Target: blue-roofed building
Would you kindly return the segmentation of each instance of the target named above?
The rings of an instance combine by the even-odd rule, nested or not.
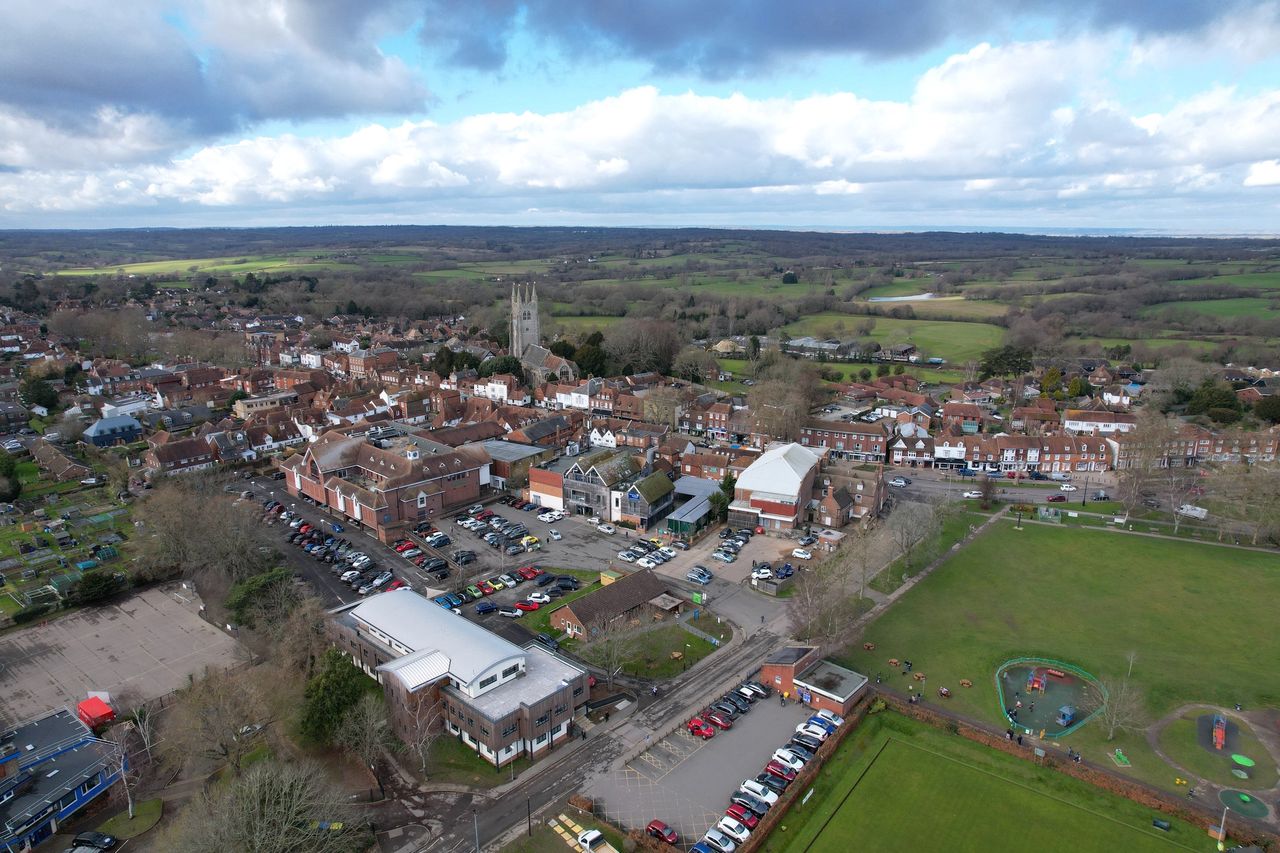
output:
[[[104,447],[130,443],[139,439],[142,434],[142,427],[139,421],[132,416],[124,415],[119,415],[101,419],[90,425],[83,433],[84,440],[98,447]]]
[[[120,778],[122,769],[119,749],[116,744],[96,738],[91,730],[70,710],[63,708],[0,733],[0,851],[26,850],[51,837],[63,822],[109,790]]]

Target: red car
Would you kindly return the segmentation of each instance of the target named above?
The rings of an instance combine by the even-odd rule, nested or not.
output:
[[[405,587],[407,585],[405,581],[398,579],[393,581],[385,587],[385,591],[391,591]]]
[[[759,818],[755,813],[740,804],[734,803],[729,806],[726,810],[726,814],[746,826],[748,830],[754,830],[758,824]]]
[[[709,739],[715,735],[715,728],[696,716],[687,723],[687,728],[690,734],[704,739]]]
[[[516,574],[524,580],[531,580],[537,577],[537,572],[531,567],[523,567],[516,570]]]
[[[775,760],[771,760],[764,768],[767,773],[784,780],[791,783],[796,777],[796,771],[786,766]]]
[[[493,517],[494,513],[490,510],[485,509],[475,517],[479,520],[486,520]]]
[[[403,540],[394,545],[394,550],[399,553],[402,553],[414,547],[414,543],[409,540]]]
[[[514,607],[519,610],[527,612],[539,610],[540,606],[537,602],[524,600],[522,601],[515,602]]]
[[[1058,494],[1060,495],[1051,495],[1047,498],[1047,502],[1055,503],[1068,501],[1065,495]]]
[[[662,841],[668,844],[674,845],[678,843],[678,836],[676,832],[663,821],[655,819],[650,822],[646,827],[646,831],[649,835]]]
[[[712,711],[703,715],[706,721],[721,729],[728,729],[732,728],[732,722],[722,714]]]
[[[492,585],[487,581],[477,581],[476,585],[486,597],[487,596],[494,594],[496,591]]]

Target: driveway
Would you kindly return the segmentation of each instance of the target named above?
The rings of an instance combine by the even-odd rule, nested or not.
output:
[[[731,730],[722,731],[706,742],[680,730],[665,737],[620,769],[608,772],[592,781],[585,793],[602,806],[609,819],[628,829],[642,829],[655,817],[664,820],[679,832],[682,847],[702,836],[724,813],[732,793],[746,779],[756,777],[776,749],[788,741],[796,726],[812,713],[807,707],[792,702],[782,706],[776,696],[758,701],[751,711],[735,720]]]

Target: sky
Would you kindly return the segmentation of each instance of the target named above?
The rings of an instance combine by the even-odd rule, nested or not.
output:
[[[899,0],[115,0],[4,0],[0,13],[0,228],[178,227],[348,224],[599,225],[887,229],[934,227],[1275,235],[1280,232],[1280,0]]]

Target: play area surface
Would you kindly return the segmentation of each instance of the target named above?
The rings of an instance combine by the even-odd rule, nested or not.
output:
[[[1090,714],[1092,696],[1101,689],[1089,675],[1075,667],[1061,662],[1029,659],[1006,662],[997,670],[996,681],[1003,708],[1011,726],[1019,731],[1029,731],[1037,735],[1043,732],[1046,738],[1060,737],[1079,727]]]

